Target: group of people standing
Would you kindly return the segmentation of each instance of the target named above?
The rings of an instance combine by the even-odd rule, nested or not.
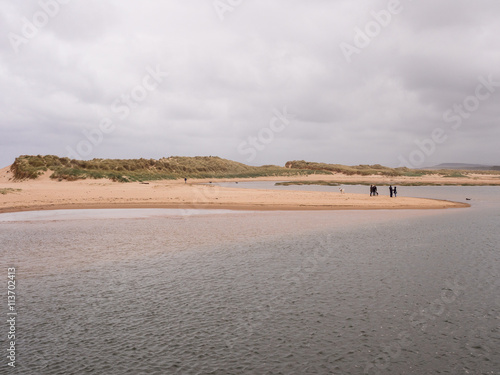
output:
[[[397,191],[396,186],[392,187],[392,184],[389,188],[390,192],[390,197],[394,197],[392,196],[396,197],[397,195]]]
[[[375,185],[370,185],[370,196],[378,196],[377,186]],[[394,188],[391,184],[389,188],[390,193],[390,197],[396,197],[397,195],[397,189],[395,185]]]

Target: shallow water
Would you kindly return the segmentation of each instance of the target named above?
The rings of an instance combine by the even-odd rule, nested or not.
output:
[[[193,212],[185,210],[92,210],[0,215],[0,240],[2,244],[2,268],[17,266],[18,319],[17,362],[16,374],[357,374],[500,374],[500,332],[499,257],[500,189],[493,187],[439,187],[429,190],[404,187],[405,193],[455,200],[471,195],[471,209],[434,210],[283,212]]]

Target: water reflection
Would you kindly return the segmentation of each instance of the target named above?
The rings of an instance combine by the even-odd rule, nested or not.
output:
[[[455,210],[435,210],[280,212],[212,212],[183,216],[178,212],[139,210],[106,212],[66,212],[64,219],[49,217],[39,220],[1,222],[2,263],[19,267],[19,374],[103,373],[108,374],[352,374],[495,373],[500,366],[497,349],[500,343],[498,283],[500,266],[498,202],[488,188],[484,188],[484,206]]]

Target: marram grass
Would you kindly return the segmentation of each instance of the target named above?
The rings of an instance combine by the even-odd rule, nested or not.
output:
[[[23,190],[21,189],[5,188],[0,188],[0,194],[5,195],[9,193],[19,192]]]
[[[251,166],[214,156],[181,157],[177,156],[158,159],[103,159],[81,160],[70,159],[66,157],[62,158],[54,155],[36,156],[23,155],[18,157],[12,165],[11,170],[16,180],[35,179],[47,171],[51,171],[51,179],[71,181],[90,178],[95,179],[109,179],[122,182],[144,181],[186,178],[247,178],[269,176],[306,176],[312,174],[331,174],[336,173],[361,176],[378,175],[393,177],[404,176],[441,175],[445,177],[467,177],[472,173],[500,175],[500,171],[431,170],[418,170],[406,168],[390,168],[377,164],[371,165],[346,166],[338,164],[331,164],[300,161],[290,161],[283,167],[273,165],[257,166]]]
[[[41,156],[32,156],[24,155],[17,158],[11,167],[15,179],[20,180],[37,178],[46,171],[52,171],[50,178],[54,179],[71,181],[90,178],[95,179],[104,178],[122,182],[161,180],[184,178],[241,178],[267,176],[288,176],[307,175],[316,172],[307,170],[293,169],[270,165],[256,167],[217,157],[173,157],[158,159],[94,159],[86,161],[59,157],[51,155]]]

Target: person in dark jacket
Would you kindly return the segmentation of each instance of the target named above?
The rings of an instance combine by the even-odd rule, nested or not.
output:
[[[390,197],[393,197],[393,189],[391,184],[389,188],[390,192]]]

